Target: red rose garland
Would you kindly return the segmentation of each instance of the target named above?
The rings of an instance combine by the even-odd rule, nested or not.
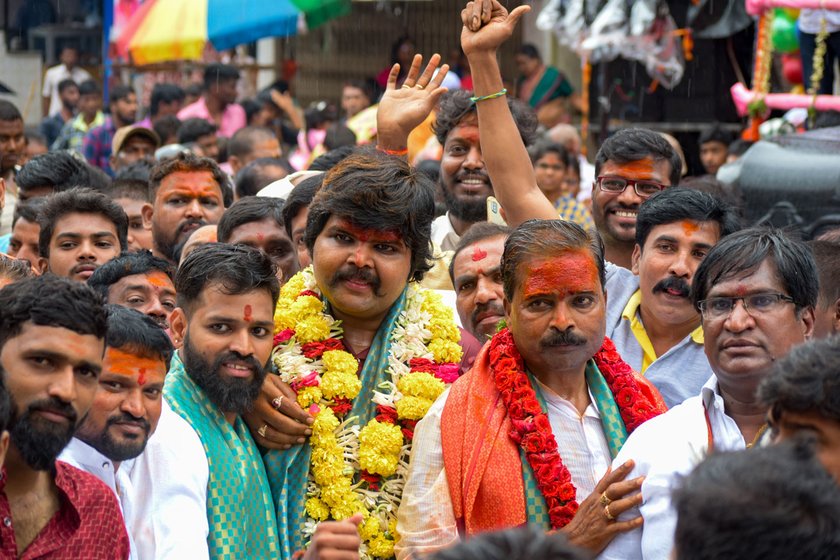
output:
[[[524,369],[524,363],[509,330],[504,328],[491,340],[489,351],[490,362],[496,386],[500,392],[513,427],[509,435],[523,450],[548,507],[551,527],[556,530],[562,528],[570,522],[579,508],[576,498],[576,489],[567,468],[563,465],[547,415],[543,411]],[[645,421],[659,414],[658,410],[640,390],[633,371],[619,356],[612,341],[605,337],[603,346],[595,356],[594,360],[616,399],[622,418],[629,433]]]

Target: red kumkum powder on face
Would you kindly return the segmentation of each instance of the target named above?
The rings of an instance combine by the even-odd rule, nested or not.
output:
[[[565,252],[549,259],[535,259],[526,264],[526,276],[524,280],[523,294],[526,299],[553,293],[558,293],[563,297],[571,293],[596,292],[600,289],[598,269],[591,254],[587,250],[579,251],[575,250]]]
[[[143,385],[146,381],[146,372],[158,369],[159,364],[156,360],[139,356],[114,348],[109,347],[106,351],[103,367],[110,373],[131,377],[137,376],[138,384]]]
[[[346,231],[358,240],[364,242],[370,241],[391,242],[399,242],[401,238],[398,231],[392,230],[380,230],[369,228],[360,228],[348,221],[342,220],[338,226]]]
[[[244,311],[243,320],[246,322],[251,322],[253,318],[252,313],[252,306],[250,305],[245,305],[244,307]]]
[[[640,160],[633,161],[617,165],[617,172],[623,177],[640,180],[654,179],[654,159],[647,157]]]
[[[487,256],[487,252],[482,250],[478,245],[473,245],[472,262],[477,262],[482,260]]]
[[[700,227],[698,223],[691,221],[681,221],[682,228],[686,236],[690,237],[699,230]]]
[[[153,286],[159,288],[172,288],[172,282],[166,274],[162,272],[156,271],[146,275],[149,283]]]

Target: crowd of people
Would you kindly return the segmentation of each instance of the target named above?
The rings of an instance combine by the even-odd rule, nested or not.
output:
[[[449,68],[436,53],[425,61],[409,41],[395,46],[395,65],[379,78],[347,83],[340,93],[342,116],[321,107],[300,111],[285,84],[273,84],[254,99],[237,101],[237,69],[217,63],[206,67],[201,95],[194,99],[174,84],[158,84],[142,121],[134,89],[114,86],[104,115],[99,84],[74,69],[76,52],[64,51],[62,72],[47,74],[41,132],[31,132],[13,104],[0,100],[0,228],[0,461],[0,558],[410,559],[565,559],[666,560],[835,558],[840,547],[840,338],[840,237],[833,229],[805,242],[789,232],[744,224],[736,194],[713,174],[745,148],[714,127],[699,139],[705,176],[685,179],[685,158],[674,138],[642,128],[622,129],[604,140],[590,164],[574,127],[556,120],[580,104],[569,83],[527,44],[519,54],[518,93],[508,92],[496,56],[530,7],[505,8],[496,0],[473,0],[460,13],[463,60]]]

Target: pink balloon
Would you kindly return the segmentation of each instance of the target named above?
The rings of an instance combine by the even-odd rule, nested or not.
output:
[[[765,103],[768,108],[786,110],[797,108],[807,108],[811,106],[812,96],[803,94],[767,94],[764,98]],[[757,95],[739,82],[732,86],[730,90],[736,109],[740,116],[746,116],[748,112],[748,105]],[[840,111],[840,96],[824,95],[817,95],[815,101],[815,109],[819,111]]]

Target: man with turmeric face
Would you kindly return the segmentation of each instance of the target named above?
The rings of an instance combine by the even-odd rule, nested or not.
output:
[[[647,198],[668,187],[677,185],[680,177],[681,165],[679,157],[667,141],[651,130],[636,128],[619,130],[604,142],[596,155],[595,168],[596,177],[592,192],[592,213],[596,226],[604,241],[606,260],[619,266],[630,269],[635,241],[636,220],[640,206]]]

